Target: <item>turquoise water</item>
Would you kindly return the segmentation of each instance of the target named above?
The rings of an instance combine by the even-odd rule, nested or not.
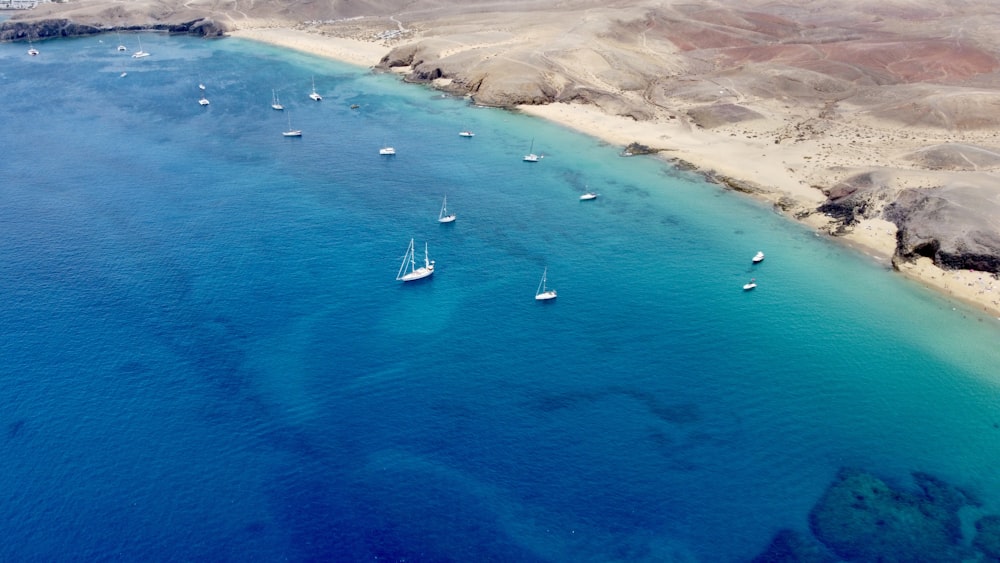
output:
[[[0,518],[0,560],[92,559],[295,560],[746,560],[760,551],[779,527],[807,530],[807,513],[841,466],[859,467],[902,483],[911,471],[927,471],[978,494],[987,513],[1000,511],[997,322],[956,306],[746,199],[720,190],[654,159],[617,157],[618,148],[521,115],[477,107],[383,75],[247,42],[144,35],[142,61],[115,52],[116,38],[45,41],[31,58],[20,43],[0,45],[4,135],[0,139],[0,272],[2,487],[7,508]],[[404,286],[394,279],[409,239],[428,244],[437,268],[432,280]],[[544,267],[560,298],[547,305],[532,298]],[[459,219],[449,226],[435,222],[443,196]],[[546,157],[536,165],[520,162],[531,145]],[[288,114],[268,108],[275,88]],[[289,124],[304,131],[300,140],[280,136]],[[378,156],[383,141],[396,146],[396,157]],[[577,200],[588,187],[602,194],[595,202]],[[324,101],[308,100],[313,75]],[[740,287],[753,276],[760,286],[747,294]],[[763,264],[749,264],[757,249],[768,254]],[[199,81],[212,105],[199,107]]]

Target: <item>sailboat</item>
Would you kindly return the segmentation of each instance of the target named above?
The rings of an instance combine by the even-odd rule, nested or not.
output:
[[[322,99],[321,95],[316,91],[315,82],[314,78],[313,76],[312,83],[312,91],[309,95],[310,98],[315,101],[321,101]]]
[[[442,206],[439,214],[438,223],[450,223],[456,221],[456,215],[453,213],[448,214],[447,205],[447,200],[446,195],[443,200]]]
[[[539,301],[545,301],[555,299],[557,296],[556,290],[547,288],[547,268],[545,268],[536,292],[535,299]]]
[[[529,153],[523,157],[523,161],[528,162],[538,162],[542,157],[533,153],[533,138],[529,149]]]
[[[434,261],[429,261],[427,246],[425,242],[425,249],[424,266],[419,268],[415,267],[415,258],[414,239],[411,239],[408,249],[395,280],[406,282],[422,279],[431,276],[434,272]],[[409,271],[406,270],[409,265]]]
[[[391,156],[396,154],[394,147],[390,146],[383,141],[383,146],[379,150],[379,155]]]
[[[283,105],[281,105],[277,96],[274,90],[272,88],[272,103],[271,105],[272,109],[280,111],[284,109]]]
[[[282,133],[284,137],[302,137],[302,131],[293,129],[290,124],[290,114],[286,114],[288,118],[288,129]]]
[[[141,37],[137,37],[139,45],[139,50],[132,54],[132,58],[142,58],[150,56],[150,53],[143,51],[141,44]]]
[[[118,38],[118,42],[117,51],[120,52],[124,52],[128,50],[126,46],[122,43],[120,35],[120,32],[117,33]]]
[[[29,50],[26,52],[31,56],[36,56],[40,53],[39,52],[38,50],[34,48],[30,40],[29,41]]]

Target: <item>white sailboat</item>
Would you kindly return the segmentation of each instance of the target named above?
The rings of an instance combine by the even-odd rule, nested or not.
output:
[[[539,301],[543,301],[555,299],[557,296],[556,290],[547,288],[547,266],[543,271],[542,277],[536,291],[535,299]]]
[[[457,217],[454,213],[449,213],[447,209],[447,200],[446,195],[443,200],[442,206],[439,214],[438,223],[450,223],[455,221]]]
[[[30,40],[29,41],[29,50],[26,52],[31,56],[36,56],[40,53],[39,52],[38,50],[34,48]]]
[[[141,44],[141,37],[137,37],[139,48],[137,51],[132,54],[132,58],[142,58],[150,56],[150,53],[143,51]]]
[[[321,95],[316,91],[315,82],[314,78],[313,76],[312,83],[312,91],[309,95],[310,98],[315,101],[321,101],[322,99]]]
[[[379,154],[386,156],[391,156],[396,154],[394,147],[390,146],[383,141],[383,146],[379,150]]]
[[[279,100],[273,88],[272,90],[272,101],[271,105],[272,109],[280,111],[284,109],[283,105],[281,105]]]
[[[541,157],[533,152],[533,138],[529,149],[529,153],[523,157],[523,161],[528,162],[538,162]]]
[[[117,32],[118,40],[118,42],[117,51],[121,52],[125,52],[128,50],[126,46],[122,43],[121,39],[120,32]]]
[[[292,129],[290,122],[290,114],[286,114],[288,118],[288,129],[282,133],[284,137],[302,137],[302,131],[298,130]]]
[[[414,239],[411,239],[407,252],[397,274],[396,280],[407,282],[422,279],[431,276],[434,272],[435,262],[429,260],[427,246],[425,242],[425,247],[424,266],[419,268],[415,267],[415,256]]]

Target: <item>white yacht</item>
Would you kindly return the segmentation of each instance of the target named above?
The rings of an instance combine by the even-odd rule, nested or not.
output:
[[[758,263],[764,260],[764,254],[762,251],[758,251],[752,259],[753,264],[754,263]]]
[[[475,136],[474,132],[473,132],[469,130],[463,130],[459,132],[459,136],[463,137],[470,138]]]
[[[321,95],[316,91],[315,82],[314,78],[313,77],[312,84],[312,91],[309,95],[310,99],[314,100],[315,101],[321,101],[322,99]]]
[[[534,153],[533,152],[533,139],[531,145],[529,149],[529,153],[523,157],[523,161],[528,162],[538,162],[542,157]]]
[[[754,278],[752,278],[749,282],[743,285],[743,289],[744,291],[748,291],[753,289],[757,287],[757,285]]]
[[[438,221],[440,223],[450,223],[455,221],[457,217],[455,213],[449,213],[447,209],[447,200],[446,195],[443,200],[442,206],[440,211]]]
[[[132,58],[138,59],[139,58],[144,58],[150,56],[150,53],[143,51],[141,44],[141,38],[137,38],[139,45],[139,50],[138,50],[132,54]]]
[[[292,129],[290,122],[290,114],[286,114],[288,118],[288,129],[281,134],[285,137],[302,137],[302,131],[298,130]]]
[[[406,255],[404,257],[398,273],[396,279],[400,281],[407,282],[414,281],[431,276],[434,272],[435,262],[429,260],[427,246],[425,242],[425,247],[424,266],[419,268],[415,267],[414,248],[414,240],[411,239]]]
[[[583,194],[578,198],[582,201],[595,200],[598,196],[598,194],[594,192],[587,192]]]
[[[557,292],[553,289],[547,288],[547,268],[545,268],[541,279],[536,291],[535,299],[539,301],[545,301],[555,299],[557,296]]]
[[[272,103],[271,105],[272,109],[279,111],[284,110],[283,104],[282,106],[274,90],[272,88]]]

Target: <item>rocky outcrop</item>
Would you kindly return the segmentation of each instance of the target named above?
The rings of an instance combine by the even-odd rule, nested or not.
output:
[[[847,178],[830,188],[823,190],[828,199],[816,209],[835,219],[844,227],[849,227],[857,223],[860,219],[878,216],[890,198],[890,192],[883,175],[875,172],[867,172]]]
[[[62,37],[77,37],[117,31],[140,31],[145,30],[187,34],[209,37],[221,37],[224,33],[225,29],[211,19],[203,18],[189,21],[156,24],[145,26],[99,26],[80,23],[67,19],[49,19],[34,21],[7,21],[0,24],[0,41],[39,40]]]
[[[884,217],[897,225],[896,258],[904,260],[927,256],[938,266],[947,269],[970,269],[996,274],[1000,273],[1000,233],[995,219],[1000,211],[1000,186],[989,192],[984,192],[982,187],[941,187],[921,190],[903,190],[894,202],[885,208]]]
[[[622,153],[623,156],[631,156],[655,154],[661,151],[662,149],[653,148],[638,142],[632,142],[627,145]]]
[[[962,492],[927,474],[917,473],[913,475],[918,490],[910,492],[894,488],[875,476],[860,470],[842,469],[810,513],[810,527],[815,537],[840,557],[849,561],[910,562],[961,561],[971,555],[963,543],[958,511],[961,507],[975,503]]]

